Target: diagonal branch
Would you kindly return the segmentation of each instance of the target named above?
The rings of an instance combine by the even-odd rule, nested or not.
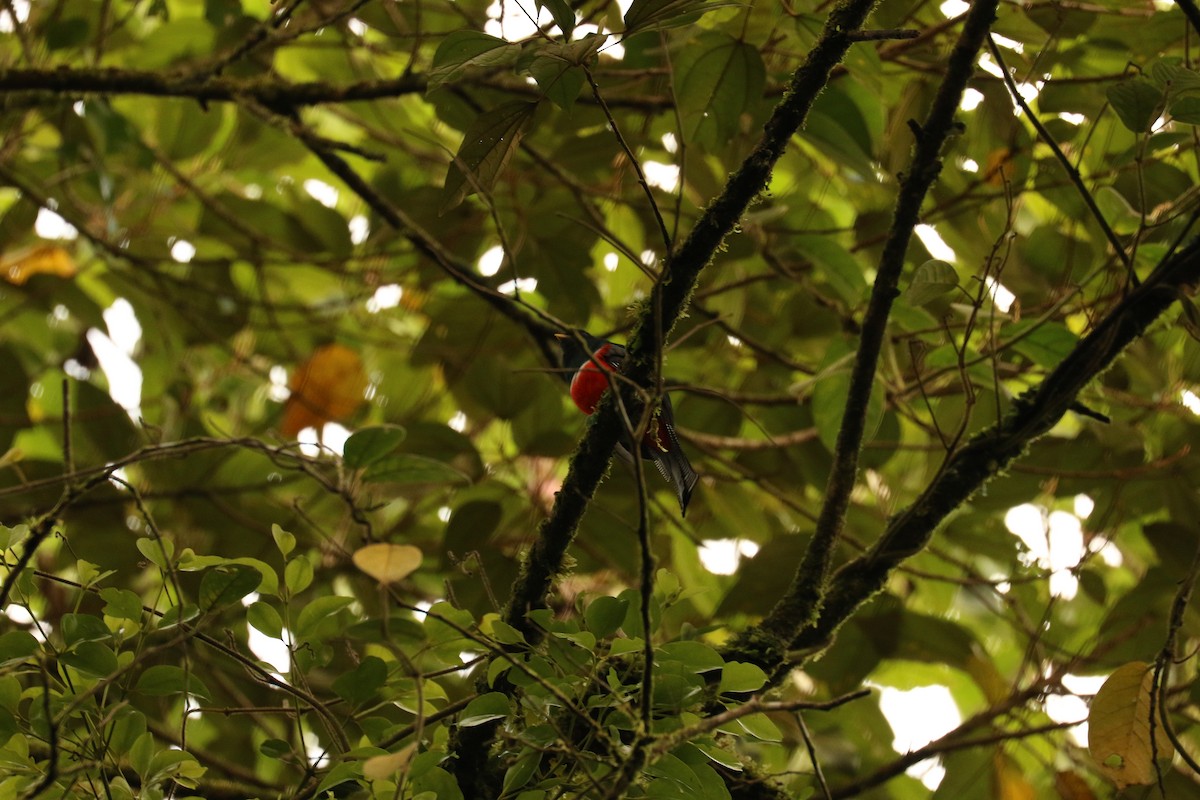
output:
[[[813,537],[788,591],[760,624],[745,631],[732,646],[735,659],[777,666],[788,641],[816,618],[826,587],[830,563],[842,530],[856,478],[869,401],[891,309],[913,231],[918,222],[922,201],[941,170],[940,151],[955,129],[955,115],[965,89],[975,70],[975,60],[996,12],[998,0],[977,0],[969,11],[959,39],[949,59],[946,74],[923,125],[919,129],[911,166],[902,181],[891,228],[882,253],[870,300],[863,319],[861,337],[851,374],[844,417],[838,435],[824,501]]]
[[[812,104],[851,45],[850,33],[859,29],[874,6],[874,0],[843,0],[830,14],[822,34],[803,65],[795,73],[787,93],[768,120],[759,143],[726,184],[720,195],[710,204],[681,245],[666,261],[660,282],[656,284],[641,311],[629,343],[625,374],[632,385],[622,392],[622,403],[630,419],[640,418],[644,403],[635,388],[652,386],[661,344],[688,304],[700,274],[750,204],[766,187],[772,170],[793,135],[803,123]],[[535,641],[540,635],[527,620],[527,613],[542,606],[555,576],[563,570],[566,553],[589,502],[606,471],[623,426],[610,393],[601,403],[571,461],[569,471],[550,515],[544,522],[514,584],[505,620]]]
[[[925,547],[939,524],[986,483],[1000,473],[1036,439],[1051,429],[1073,405],[1079,392],[1105,369],[1177,300],[1181,292],[1200,284],[1200,238],[1195,239],[1183,249],[1162,261],[1142,284],[1117,305],[1038,386],[1019,397],[1008,415],[1001,422],[981,432],[948,459],[940,473],[913,504],[890,520],[882,536],[868,552],[845,565],[834,575],[819,618],[792,641],[792,647],[803,649],[823,646],[846,619],[881,588],[893,568]]]

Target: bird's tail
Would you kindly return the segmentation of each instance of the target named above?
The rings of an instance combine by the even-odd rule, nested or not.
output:
[[[658,451],[653,454],[652,458],[659,471],[675,490],[679,501],[682,516],[686,516],[687,507],[698,479],[698,475],[681,449],[677,447],[667,451]]]
[[[680,504],[681,516],[686,516],[687,507],[699,476],[691,465],[681,446],[674,425],[674,416],[669,397],[664,397],[657,421],[658,428],[652,437],[653,445],[643,444],[643,455],[652,460],[661,474],[675,490]]]

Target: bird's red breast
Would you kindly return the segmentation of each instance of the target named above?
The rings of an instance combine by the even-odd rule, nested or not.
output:
[[[572,379],[570,389],[571,398],[578,408],[586,414],[591,415],[597,407],[604,392],[610,386],[608,373],[616,371],[610,356],[614,344],[606,343],[595,352],[576,372]],[[667,424],[656,415],[643,437],[642,442],[644,446],[666,453],[671,449],[671,439]],[[598,366],[597,361],[605,366],[603,370]]]
[[[594,353],[592,358],[585,362],[576,372],[571,381],[570,392],[573,401],[585,414],[590,415],[594,412],[604,392],[609,386],[609,377],[604,373],[614,371],[607,355],[612,347],[611,343],[606,343]],[[602,371],[597,362],[604,364],[606,368]]]

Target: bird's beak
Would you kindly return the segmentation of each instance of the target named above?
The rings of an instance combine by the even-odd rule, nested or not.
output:
[[[559,333],[554,334],[554,338],[561,340],[565,340],[571,338],[571,337],[565,334]]]

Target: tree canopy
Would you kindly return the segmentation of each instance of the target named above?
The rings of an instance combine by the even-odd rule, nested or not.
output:
[[[543,0],[0,0],[0,548],[0,798],[410,798],[994,798],[1195,797],[1200,782],[1195,581],[1200,570],[1199,415],[1200,151],[1200,11],[1193,0],[781,2]],[[657,426],[669,391],[682,444],[701,477],[685,518],[659,475],[611,457],[620,440]],[[557,338],[584,330],[628,345],[628,357],[593,416],[570,402]]]

